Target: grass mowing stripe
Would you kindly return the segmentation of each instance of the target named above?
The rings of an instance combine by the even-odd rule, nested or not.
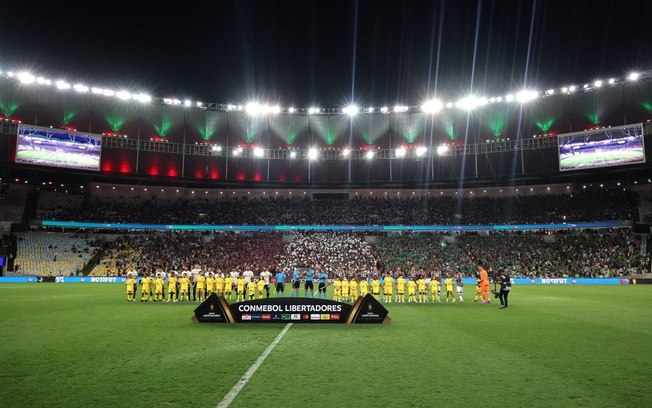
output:
[[[228,407],[241,390],[247,383],[254,373],[280,341],[293,323],[288,323],[284,328],[267,348],[258,358],[254,363],[240,379],[217,406],[217,408],[224,408]]]

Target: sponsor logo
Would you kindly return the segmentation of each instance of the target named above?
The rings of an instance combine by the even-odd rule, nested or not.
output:
[[[302,316],[302,320],[309,320],[310,318],[311,317],[307,314],[303,314]]]
[[[262,320],[271,320],[272,316],[271,314],[262,314]]]
[[[331,314],[331,320],[340,320],[340,314]]]
[[[118,281],[118,278],[116,277],[91,277],[90,280],[91,283],[114,283]]]
[[[320,314],[320,320],[330,320],[331,316],[330,314]]]
[[[253,314],[251,315],[252,319],[250,320],[262,320],[262,315],[258,314]]]
[[[241,318],[243,321],[248,320],[252,320],[252,315],[248,314],[243,314]]]
[[[289,314],[282,314],[281,316],[281,320],[290,320],[290,316],[292,315]]]
[[[301,315],[299,314],[291,314],[291,320],[301,320]]]
[[[567,279],[565,278],[543,278],[541,281],[542,284],[565,284],[567,283]]]
[[[320,320],[320,314],[311,314],[310,316],[310,320]]]
[[[281,320],[281,315],[277,314],[273,314],[272,316],[272,320]]]

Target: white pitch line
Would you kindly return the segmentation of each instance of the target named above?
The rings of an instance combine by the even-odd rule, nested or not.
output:
[[[280,341],[293,323],[288,323],[272,342],[233,387],[230,391],[217,406],[217,408],[224,408],[228,407],[242,389],[271,352]]]

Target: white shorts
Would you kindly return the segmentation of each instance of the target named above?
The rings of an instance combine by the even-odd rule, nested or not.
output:
[[[457,289],[457,293],[459,294],[463,293],[463,287],[459,286],[457,286],[456,289]]]

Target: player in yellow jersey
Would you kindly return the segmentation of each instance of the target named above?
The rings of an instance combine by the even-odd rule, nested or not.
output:
[[[135,288],[136,282],[135,280],[131,274],[127,274],[126,285],[127,301],[135,301]]]
[[[163,290],[164,283],[160,273],[157,273],[157,274],[154,285],[155,287],[155,296],[154,301],[164,301]]]
[[[419,303],[425,303],[427,300],[426,295],[427,287],[427,283],[425,278],[424,275],[420,274],[418,279],[417,282],[417,287]]]
[[[258,292],[258,298],[261,299],[262,299],[265,291],[266,285],[266,283],[263,277],[260,277],[257,282],[256,284]]]
[[[349,300],[349,282],[346,277],[343,277],[341,285],[342,301],[348,302]]]
[[[237,302],[244,301],[244,297],[245,287],[246,283],[244,278],[240,272],[239,276],[236,281],[236,290],[237,296],[236,300]]]
[[[215,291],[218,296],[223,295],[224,293],[224,282],[225,278],[220,269],[219,268],[215,274]]]
[[[381,287],[380,281],[376,275],[374,275],[374,276],[371,283],[371,287],[372,295],[378,300],[380,292],[380,285]]]
[[[453,279],[449,273],[447,277],[444,282],[446,289],[446,301],[448,304],[449,300],[449,296],[452,300],[452,303],[455,303],[456,301],[453,293],[454,283]]]
[[[434,276],[433,276],[431,280],[429,285],[430,287],[431,297],[431,301],[434,302],[440,302],[439,296],[440,288],[440,283],[438,279]]]
[[[178,278],[176,277],[174,272],[170,272],[170,276],[168,278],[168,298],[167,302],[168,302],[172,301],[177,302],[177,286]]]
[[[369,290],[369,284],[366,278],[364,277],[362,277],[359,282],[358,285],[360,293],[360,296],[364,297],[365,296],[368,294]]]
[[[187,274],[183,273],[182,272],[182,276],[180,280],[180,287],[179,300],[183,302],[184,298],[189,302],[190,302],[189,292],[190,284],[190,280]]]
[[[391,303],[393,291],[393,288],[394,280],[389,271],[383,281],[383,297],[385,302]]]
[[[257,287],[256,283],[252,278],[247,284],[246,289],[246,293],[249,300],[251,300],[255,299],[255,296]]]
[[[199,273],[196,279],[196,302],[200,302],[204,300],[204,296],[206,285],[206,279],[203,274]]]
[[[149,274],[151,275],[148,278],[149,287],[150,289],[149,294],[150,298],[154,299],[154,293],[153,293],[155,286],[155,279],[153,276],[153,274]]]
[[[141,302],[148,301],[149,301],[150,293],[150,277],[148,276],[144,276],[140,279],[141,293]]]
[[[400,275],[396,280],[397,293],[396,298],[395,297],[396,302],[404,303],[405,299],[404,295],[405,291],[406,281],[402,274],[400,274]],[[396,269],[400,271],[400,268]]]
[[[232,295],[234,283],[232,278],[229,274],[225,274],[227,275],[223,278],[223,294],[230,302]]]
[[[407,283],[408,295],[408,302],[416,302],[416,294],[417,284],[415,280],[414,279],[410,279]]]
[[[215,280],[213,272],[209,272],[207,273],[206,284],[206,293],[207,297],[211,295],[211,294],[215,292]]]
[[[357,300],[358,294],[358,283],[354,275],[349,282],[349,290],[350,300],[354,302]]]
[[[333,299],[336,301],[341,301],[341,292],[342,282],[340,278],[340,276],[335,276],[334,280],[333,281]]]
[[[482,282],[480,278],[478,277],[476,280],[476,290],[473,302],[477,302],[482,300]]]

